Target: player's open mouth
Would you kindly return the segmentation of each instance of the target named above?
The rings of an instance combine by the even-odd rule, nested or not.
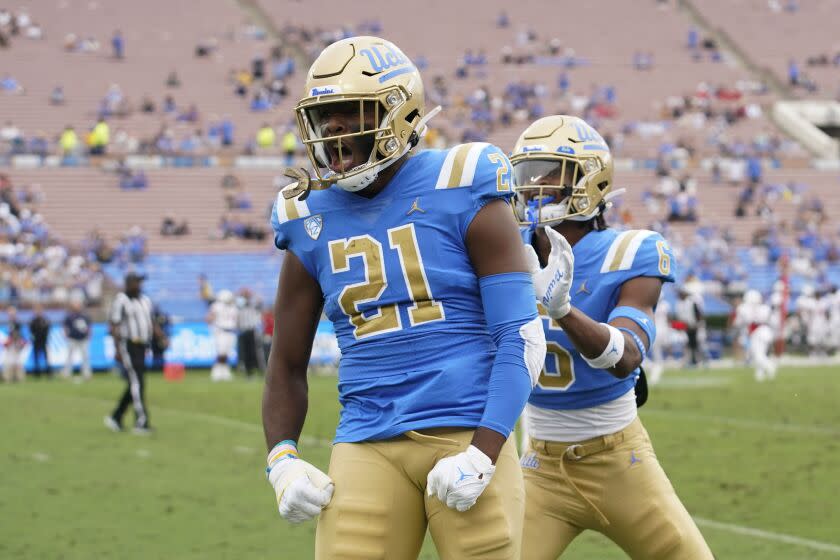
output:
[[[353,152],[351,147],[346,143],[342,143],[340,152],[339,153],[338,142],[332,142],[327,145],[327,152],[329,159],[329,168],[336,173],[342,173],[354,168],[353,159]]]

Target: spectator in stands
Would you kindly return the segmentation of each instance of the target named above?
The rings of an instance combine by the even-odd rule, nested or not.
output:
[[[89,316],[83,309],[80,299],[73,299],[65,316],[63,323],[64,332],[67,343],[67,354],[62,374],[65,378],[71,377],[74,363],[78,355],[81,359],[82,364],[81,368],[82,379],[89,380],[92,376],[90,358],[91,320]]]
[[[696,197],[685,192],[680,192],[675,195],[668,198],[669,211],[668,221],[686,221],[693,222],[697,220],[697,216],[696,212],[697,202]]]
[[[33,373],[38,377],[42,373],[49,374],[50,370],[47,345],[50,326],[50,322],[44,314],[43,305],[37,304],[33,308],[34,314],[29,324],[29,328],[32,339],[32,347]]]
[[[791,86],[795,86],[799,85],[800,76],[800,72],[799,67],[795,59],[790,59],[788,63],[788,81]]]
[[[234,141],[234,124],[230,116],[225,115],[221,123],[222,141],[222,145],[226,147],[233,145]]]
[[[104,118],[100,118],[97,123],[93,128],[89,136],[89,143],[88,141],[90,155],[103,155],[107,152],[107,147],[110,141],[110,128]]]
[[[276,133],[273,127],[272,127],[267,123],[263,123],[256,135],[256,142],[258,147],[265,150],[274,148],[276,141]]]
[[[36,155],[42,158],[46,158],[50,150],[49,142],[44,131],[38,131],[34,136],[29,139],[27,149],[30,154]]]
[[[173,97],[171,95],[167,95],[164,99],[163,106],[163,112],[167,114],[175,113],[177,111],[177,107]]]
[[[3,366],[3,379],[7,382],[21,382],[25,380],[24,360],[24,352],[27,342],[23,335],[21,325],[17,319],[17,309],[10,305],[7,309],[7,336],[4,344],[5,348]]]
[[[214,38],[203,40],[196,45],[194,53],[197,58],[201,58],[208,57],[215,52],[218,48],[218,40]]]
[[[179,150],[182,154],[189,155],[193,155],[201,152],[204,144],[201,130],[197,130],[183,138],[179,145]]]
[[[22,93],[24,92],[23,88],[17,80],[9,74],[5,74],[2,80],[0,80],[0,90],[7,92],[5,93],[16,94]]]
[[[141,102],[141,111],[144,113],[154,113],[156,110],[156,106],[154,101],[149,95],[145,95]]]
[[[188,224],[186,220],[184,220],[179,223],[170,215],[164,217],[162,222],[160,232],[162,236],[181,236],[189,234],[190,232]]]
[[[751,155],[747,160],[747,174],[751,185],[756,185],[760,183],[762,179],[762,166],[760,158],[755,155]]]
[[[260,112],[265,111],[271,109],[271,105],[267,91],[265,88],[261,88],[255,92],[250,105],[250,110],[254,112]]]
[[[297,149],[298,143],[297,137],[293,131],[290,129],[283,134],[282,141],[282,150],[285,157],[285,166],[292,166]]]
[[[114,59],[115,58],[120,60],[124,58],[125,44],[124,38],[119,30],[116,30],[111,38],[111,42]]]
[[[247,192],[242,187],[238,187],[235,191],[226,193],[226,199],[228,210],[249,210],[253,206],[250,198]]]
[[[23,138],[23,132],[9,120],[7,120],[4,126],[0,130],[0,142],[6,143],[11,147],[16,142]]]
[[[265,58],[261,55],[257,55],[252,59],[251,66],[251,74],[254,80],[262,80],[265,76]]]
[[[226,173],[223,177],[221,181],[221,187],[224,189],[231,189],[240,187],[241,182],[237,176],[231,173]]]
[[[65,96],[63,88],[61,85],[56,85],[53,89],[50,95],[50,104],[55,106],[59,106],[64,105],[65,101]]]
[[[698,48],[699,42],[699,34],[695,26],[691,26],[688,31],[687,38],[687,46],[690,50],[694,50]]]
[[[59,138],[59,145],[62,155],[65,157],[73,155],[77,152],[79,141],[78,136],[71,125],[67,125]]]
[[[198,122],[199,118],[199,114],[196,104],[192,103],[187,110],[183,112],[178,115],[176,120],[180,122],[184,122],[193,123]]]
[[[181,81],[176,71],[173,69],[168,75],[165,82],[166,87],[173,88],[179,88],[181,85]]]
[[[135,225],[129,229],[123,237],[117,250],[124,262],[134,263],[138,263],[143,261],[146,255],[147,249],[147,237],[140,226]]]

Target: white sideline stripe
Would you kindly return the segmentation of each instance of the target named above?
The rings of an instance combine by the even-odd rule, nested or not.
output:
[[[190,411],[160,407],[155,407],[154,412],[186,417],[194,418],[221,425],[262,433],[264,429],[260,425],[240,420],[194,411]],[[54,397],[85,401],[111,406],[113,402],[109,400],[100,399],[89,397],[69,395],[62,395],[54,393],[38,393],[41,395],[46,395]],[[325,447],[329,447],[333,444],[330,439],[319,438],[303,435],[299,443],[306,445]]]
[[[700,526],[705,526],[714,529],[730,532],[735,534],[769,540],[831,553],[840,554],[840,545],[826,542],[802,538],[781,533],[742,526],[734,524],[715,521],[699,517],[694,517],[695,522]]]
[[[840,435],[840,430],[824,426],[816,425],[812,426],[797,424],[789,424],[774,422],[766,422],[722,416],[690,414],[667,410],[644,407],[641,411],[642,416],[648,415],[668,417],[701,422],[723,423],[747,429],[767,430],[772,431],[836,436]]]

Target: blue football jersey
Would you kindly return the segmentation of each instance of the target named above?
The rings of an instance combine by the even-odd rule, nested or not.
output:
[[[611,312],[615,309],[622,284],[635,277],[657,277],[666,282],[673,282],[675,261],[671,248],[660,234],[646,230],[619,231],[607,229],[588,233],[573,247],[574,259],[574,278],[571,290],[571,303],[595,321],[606,322]],[[617,378],[606,371],[592,368],[574,347],[557,322],[551,319],[542,306],[538,306],[543,320],[547,345],[546,365],[528,402],[542,408],[566,410],[592,407],[614,400],[634,387],[638,376],[638,370],[624,379]],[[522,233],[526,242],[530,242],[530,232],[526,230]]]
[[[293,252],[320,285],[325,299],[325,313],[334,324],[341,352],[338,385],[342,408],[335,442],[353,442],[389,438],[407,431],[435,427],[477,427],[484,411],[489,377],[496,351],[486,324],[477,277],[468,256],[465,240],[468,227],[479,210],[491,200],[511,200],[510,161],[497,147],[484,143],[470,143],[447,150],[425,150],[407,160],[380,193],[370,200],[335,186],[311,193],[307,200],[286,200],[280,192],[271,215],[276,247]]]

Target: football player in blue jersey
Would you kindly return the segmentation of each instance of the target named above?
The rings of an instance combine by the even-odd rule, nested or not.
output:
[[[615,231],[606,227],[603,214],[618,191],[613,191],[613,164],[608,146],[597,132],[580,118],[558,115],[537,120],[520,136],[512,156],[517,213],[521,222],[546,336],[548,353],[546,363],[524,413],[531,440],[522,460],[526,486],[526,514],[522,557],[531,560],[555,560],[575,537],[588,528],[605,534],[634,559],[712,559],[711,552],[656,459],[650,439],[637,416],[636,384],[643,358],[655,339],[654,311],[664,282],[673,282],[674,257],[668,244],[657,232],[643,230]]]
[[[497,147],[481,142],[411,154],[434,111],[426,113],[421,76],[408,58],[392,43],[375,37],[356,37],[336,42],[324,50],[308,72],[305,96],[295,108],[302,139],[318,178],[305,176],[279,193],[271,218],[277,247],[286,250],[275,305],[275,328],[263,402],[263,421],[268,447],[268,477],[275,491],[280,514],[293,523],[319,516],[315,546],[315,558],[416,558],[428,527],[441,558],[519,558],[524,510],[524,485],[515,447],[509,435],[526,402],[545,359],[545,340],[524,250],[511,207],[510,162]],[[342,355],[337,379],[341,413],[327,474],[302,459],[297,445],[307,410],[307,362],[322,309],[334,323]]]

